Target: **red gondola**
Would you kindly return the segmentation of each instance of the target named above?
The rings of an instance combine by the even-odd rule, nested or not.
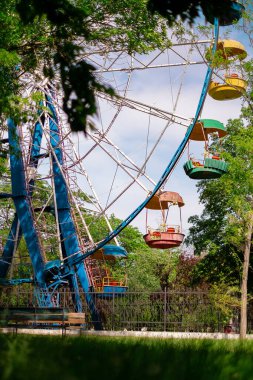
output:
[[[182,198],[178,193],[174,192],[165,191],[157,193],[146,205],[146,209],[160,210],[162,215],[162,222],[158,228],[154,229],[150,227],[146,226],[147,232],[143,237],[147,245],[152,248],[163,249],[174,248],[179,246],[183,243],[184,235],[182,232],[182,226],[177,225],[173,225],[167,224],[168,211],[171,206],[175,206],[179,207],[180,213],[180,220],[181,218],[181,207],[184,206],[184,202]]]

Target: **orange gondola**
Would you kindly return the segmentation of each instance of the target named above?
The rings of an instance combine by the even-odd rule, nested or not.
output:
[[[114,245],[105,245],[103,248],[95,252],[87,261],[87,269],[90,275],[91,281],[93,285],[93,290],[97,293],[96,297],[110,299],[116,296],[122,295],[127,292],[128,288],[127,283],[127,279],[126,275],[119,278],[115,278],[111,273],[111,271],[108,265],[109,261],[111,264],[121,259],[127,259],[127,254],[126,250],[122,247]]]

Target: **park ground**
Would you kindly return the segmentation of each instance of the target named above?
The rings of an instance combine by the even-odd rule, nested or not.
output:
[[[87,336],[74,337],[13,335],[0,334],[0,379],[34,379],[39,380],[56,379],[66,380],[131,379],[154,379],[165,380],[172,379],[182,380],[189,379],[222,380],[245,379],[249,380],[253,379],[253,341],[194,339],[169,339],[101,337]]]

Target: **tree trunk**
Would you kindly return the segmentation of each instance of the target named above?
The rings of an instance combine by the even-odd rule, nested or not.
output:
[[[247,288],[248,274],[249,264],[250,254],[251,244],[253,225],[253,212],[251,212],[249,217],[247,233],[245,239],[244,253],[243,270],[242,276],[241,291],[241,309],[240,330],[240,339],[244,339],[246,338],[247,326]]]

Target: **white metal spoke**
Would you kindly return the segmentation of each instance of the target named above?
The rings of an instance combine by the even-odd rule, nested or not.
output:
[[[97,194],[90,178],[78,159],[78,155],[74,145],[73,142],[69,136],[69,141],[72,147],[75,158],[75,159],[78,163],[79,169],[81,174],[85,177],[94,197],[96,201],[95,203],[91,197],[90,199],[91,203],[95,205],[100,213],[103,213],[103,208],[99,200],[99,198]],[[107,216],[104,214],[103,216],[105,220],[110,232],[114,231],[113,230],[109,220]],[[77,189],[82,192],[82,188],[81,190],[76,180],[75,184]],[[118,245],[119,245],[118,239],[116,237],[114,240],[117,246]],[[92,237],[89,232],[90,238],[90,240],[93,241]],[[88,226],[86,225],[87,230],[88,230]]]
[[[189,122],[191,122],[192,118],[188,118],[158,108],[153,106],[151,106],[135,100],[117,95],[112,98],[108,95],[103,93],[98,93],[98,97],[105,99],[117,105],[119,105],[133,109],[162,119],[169,120],[174,123],[180,125],[187,127],[189,126]]]
[[[100,135],[98,136],[103,136],[103,141],[105,141],[107,142],[117,150],[131,165],[132,166],[127,166],[127,165],[123,163],[121,164],[136,171],[142,175],[151,182],[151,184],[155,186],[156,184],[156,182],[146,174],[143,170],[141,171],[140,167],[136,165],[132,159],[130,158],[117,146],[106,136],[104,136],[98,131],[96,132]]]
[[[136,178],[138,177],[134,177],[129,170],[127,170],[121,162],[110,153],[108,149],[107,149],[99,143],[99,147],[114,161],[120,166],[122,170],[126,172],[131,178],[135,180],[138,185],[145,191],[148,192],[148,189]],[[93,135],[88,133],[89,137],[94,141],[97,141],[96,137]],[[140,173],[139,174],[140,176]]]

